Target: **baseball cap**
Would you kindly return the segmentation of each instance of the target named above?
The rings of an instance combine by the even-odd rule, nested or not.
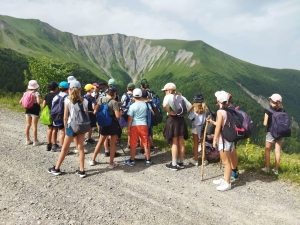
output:
[[[146,90],[142,90],[142,96],[143,98],[147,98],[148,96],[148,91]]]
[[[133,97],[142,97],[142,90],[138,88],[135,88],[133,91]]]
[[[69,88],[76,88],[80,89],[81,87],[81,85],[79,81],[75,80],[74,82],[74,80],[70,82],[70,84]]]
[[[100,89],[108,86],[109,85],[105,82],[101,82],[100,81],[99,86]]]
[[[109,78],[108,85],[115,85],[116,83],[115,79],[111,78],[110,80]]]
[[[228,101],[229,97],[228,93],[222,90],[223,91],[217,91],[215,94],[216,99],[217,97],[217,101],[221,103],[226,102]]]
[[[69,84],[71,81],[76,81],[76,78],[73,76],[68,76],[67,80]]]
[[[193,102],[196,103],[200,103],[204,102],[204,99],[202,94],[200,93],[196,93],[193,98]]]
[[[92,86],[99,87],[99,84],[95,82],[96,83],[91,84],[94,85]]]
[[[63,88],[68,89],[69,87],[69,86],[68,82],[64,81],[61,81],[59,84],[59,88]]]
[[[127,88],[129,89],[133,89],[131,90],[135,89],[135,85],[132,83],[128,83]]]
[[[51,90],[55,90],[58,86],[58,84],[56,82],[52,81],[48,84],[48,89]]]
[[[86,90],[84,91],[89,91],[89,90],[97,88],[95,87],[97,86],[93,86],[92,84],[86,84],[84,88]]]
[[[148,83],[146,79],[142,79],[141,81],[141,85],[144,85]]]
[[[282,98],[281,95],[280,95],[276,93],[274,94],[268,98],[275,102],[282,102]]]
[[[161,89],[162,91],[169,90],[176,90],[176,85],[173,83],[168,83],[163,87],[165,88]]]

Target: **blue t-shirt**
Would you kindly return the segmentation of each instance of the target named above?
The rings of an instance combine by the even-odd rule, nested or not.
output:
[[[127,114],[133,117],[132,122],[132,126],[147,125],[147,109],[148,111],[147,105],[146,103],[142,101],[137,101],[139,102],[136,102],[131,105],[130,106]],[[149,108],[151,109],[151,107],[149,104]]]

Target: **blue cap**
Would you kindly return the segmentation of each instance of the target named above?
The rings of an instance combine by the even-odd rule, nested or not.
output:
[[[67,81],[63,81],[59,83],[59,87],[62,88],[68,89],[69,87],[69,85]]]

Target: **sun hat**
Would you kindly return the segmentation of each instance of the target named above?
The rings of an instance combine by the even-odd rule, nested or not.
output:
[[[218,102],[223,103],[228,101],[229,97],[228,93],[222,90],[223,91],[218,91],[215,93],[215,97],[216,97]]]
[[[146,90],[142,90],[142,96],[143,98],[147,98],[148,96],[148,91]]]
[[[86,92],[87,91],[88,91],[92,89],[96,89],[96,86],[94,86],[91,84],[86,84],[84,88]]]
[[[193,102],[196,103],[200,103],[204,102],[204,99],[202,94],[200,93],[196,93],[193,98]]]
[[[99,87],[99,84],[95,82],[96,83],[91,84],[94,86]]]
[[[133,97],[142,97],[142,90],[139,88],[135,88],[133,91]]]
[[[111,78],[110,80],[109,78],[108,85],[115,85],[116,83],[115,79]]]
[[[165,88],[161,89],[162,91],[169,90],[176,90],[176,85],[173,83],[168,83],[163,87]]]
[[[56,82],[52,81],[48,84],[48,89],[51,90],[55,90],[58,86],[58,84]]]
[[[39,86],[36,80],[30,80],[28,84],[28,89],[32,89],[33,90],[38,88]]]
[[[128,83],[127,88],[132,90],[135,89],[135,85],[132,83]]]
[[[282,102],[282,98],[281,95],[280,95],[276,93],[274,94],[268,98],[275,102]]]
[[[69,86],[68,82],[64,81],[63,81],[59,83],[59,88],[63,88],[68,89],[69,87]]]
[[[76,78],[73,76],[68,76],[67,80],[69,84],[71,81],[76,81]]]
[[[69,88],[76,88],[80,89],[81,87],[81,85],[79,81],[75,80],[74,82],[74,80],[70,82],[70,84]]]

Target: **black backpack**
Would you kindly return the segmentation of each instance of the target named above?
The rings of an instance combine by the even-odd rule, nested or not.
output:
[[[94,97],[90,95],[84,95],[84,98],[87,99],[88,103],[88,110],[89,112],[93,112],[93,107],[92,106],[93,102],[92,104],[93,100]]]
[[[221,132],[222,138],[228,141],[229,142],[235,142],[239,140],[244,139],[246,138],[246,134],[245,130],[243,126],[243,116],[239,113],[236,111],[232,109],[222,109],[224,108],[220,109],[226,111],[227,115],[227,118],[225,124],[222,128],[223,128]]]
[[[151,120],[151,126],[156,126],[160,123],[162,122],[163,117],[161,113],[155,103],[151,101],[150,101],[146,103],[149,104],[150,104],[152,109],[154,113],[154,115],[152,115]]]
[[[216,121],[216,113],[213,111],[207,106],[206,117],[206,119],[209,115],[210,117],[213,121]],[[214,134],[215,130],[215,125],[211,123],[208,123],[206,133],[208,135]]]

